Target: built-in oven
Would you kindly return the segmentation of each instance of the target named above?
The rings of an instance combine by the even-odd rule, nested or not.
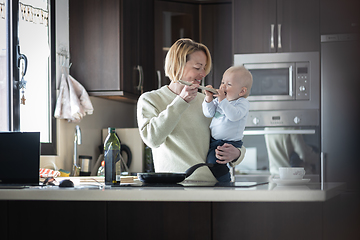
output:
[[[300,53],[281,53],[259,54],[238,54],[234,55],[234,65],[243,65],[253,74],[253,85],[248,100],[251,102],[250,107],[251,110],[282,110],[305,109],[319,109],[320,82],[319,63],[319,52],[302,52]]]
[[[320,85],[319,52],[302,52],[300,53],[241,54],[235,54],[234,59],[234,65],[243,65],[253,74],[253,85],[249,96],[250,108],[243,139],[244,145],[247,150],[244,161],[236,167],[236,173],[250,182],[252,176],[265,175],[264,181],[270,175],[277,175],[279,167],[287,167],[304,166],[307,172],[307,177],[311,176],[313,181],[319,180],[321,171],[320,156]]]

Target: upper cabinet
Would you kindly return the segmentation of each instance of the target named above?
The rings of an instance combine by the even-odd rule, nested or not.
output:
[[[320,7],[319,0],[233,0],[233,23],[234,29],[233,33],[234,40],[233,45],[234,53],[262,53],[285,52],[295,52],[320,51],[320,16],[319,18]]]
[[[106,97],[114,99],[136,99],[142,92],[156,88],[155,87],[154,81],[155,75],[153,59],[154,51],[152,46],[154,42],[154,38],[153,1],[143,0],[79,0],[75,1],[69,1],[69,15],[71,67],[71,73],[86,89],[90,95]]]
[[[165,76],[164,69],[165,57],[170,47],[180,38],[190,38],[195,41],[199,41],[199,4],[163,1],[156,0],[155,3],[155,47],[155,65],[157,77],[157,83],[158,87],[169,84],[170,80]]]
[[[320,2],[321,8],[320,17],[321,15],[320,26],[321,35],[335,34],[339,34],[360,33],[360,0],[321,0]]]

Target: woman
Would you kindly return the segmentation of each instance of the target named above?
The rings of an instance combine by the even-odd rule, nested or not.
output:
[[[140,134],[145,144],[152,148],[155,170],[157,172],[184,172],[190,167],[198,163],[205,161],[209,147],[210,139],[210,132],[209,127],[211,119],[205,117],[202,112],[202,105],[205,95],[198,92],[198,88],[201,81],[210,71],[211,67],[211,56],[206,46],[195,42],[190,39],[179,39],[168,51],[165,61],[165,75],[170,78],[171,82],[168,86],[164,86],[158,90],[147,92],[140,96],[137,106],[137,117]],[[236,165],[242,161],[245,152],[245,148],[238,149],[229,144],[225,144],[217,149],[216,156],[224,164],[234,161],[230,164]],[[188,179],[198,181],[216,181],[208,167],[201,167],[194,172]],[[183,80],[191,83],[194,85],[188,86],[180,84],[177,80]]]

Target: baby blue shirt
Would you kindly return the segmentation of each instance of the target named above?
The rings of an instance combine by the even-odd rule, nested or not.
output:
[[[202,104],[203,114],[208,118],[213,118],[210,125],[211,133],[212,137],[217,140],[237,141],[242,140],[247,118],[248,117],[250,102],[245,98],[241,97],[241,98],[229,102],[227,99],[223,99],[220,103],[216,97],[212,102],[208,103],[204,100]]]

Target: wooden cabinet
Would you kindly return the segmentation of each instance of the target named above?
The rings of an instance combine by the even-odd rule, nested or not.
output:
[[[106,202],[76,201],[8,201],[7,215],[8,223],[8,238],[4,237],[2,232],[1,239],[7,239],[11,240],[20,239],[38,239],[44,237],[54,239],[106,239]]]
[[[191,239],[212,239],[211,228],[211,203],[199,202],[134,202],[107,202],[107,239],[121,239],[121,236],[131,236],[132,239],[152,239],[165,240],[170,239],[174,240]]]
[[[234,42],[234,53],[260,53],[283,52],[295,52],[316,51],[320,51],[320,33],[319,29],[320,23],[319,13],[320,11],[319,0],[305,0],[301,1],[297,0],[233,0]]]
[[[8,239],[8,202],[6,201],[0,201],[0,230],[2,239]]]
[[[76,1],[69,1],[69,25],[71,64],[72,62],[71,72],[72,76],[80,82],[86,89],[90,95],[110,97],[128,97],[136,99],[143,91],[154,89],[154,78],[155,76],[152,56],[154,51],[152,47],[153,41],[153,1],[141,0],[78,0]]]
[[[213,213],[213,240],[230,239],[272,239],[285,240],[290,239],[294,240],[311,239],[322,239],[323,234],[322,229],[323,203],[318,202],[243,202],[239,203],[234,202],[230,203],[213,203],[212,211]]]
[[[320,15],[321,16],[320,23],[320,27],[321,35],[334,34],[339,34],[360,33],[360,1],[356,0],[321,0],[320,3],[321,10]]]
[[[201,29],[202,42],[209,48],[212,58],[213,67],[210,73],[205,79],[205,85],[211,85],[218,89],[222,80],[222,76],[226,69],[232,66],[233,61],[232,44],[232,5],[230,1],[230,3],[212,4],[203,4],[201,7],[201,20],[202,24]]]
[[[170,80],[165,76],[164,69],[165,58],[169,48],[180,38],[190,38],[196,41],[199,41],[199,4],[191,3],[170,2],[162,1],[155,1],[155,51],[155,65],[157,76],[157,87],[169,84]]]

